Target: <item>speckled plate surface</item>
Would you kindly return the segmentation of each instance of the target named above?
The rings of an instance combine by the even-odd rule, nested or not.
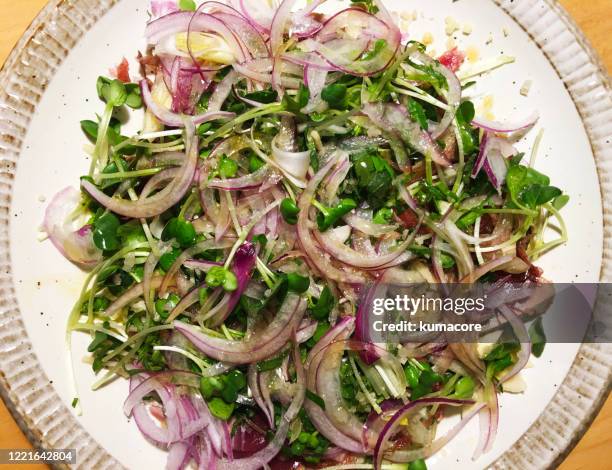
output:
[[[145,0],[52,0],[27,30],[0,73],[0,394],[24,431],[35,445],[47,448],[77,448],[79,468],[164,468],[165,453],[149,445],[122,413],[121,404],[127,393],[127,384],[119,380],[99,393],[88,391],[94,375],[80,360],[88,343],[85,335],[74,335],[74,362],[84,413],[77,417],[70,406],[74,393],[70,385],[64,342],[64,322],[81,285],[82,275],[48,244],[36,240],[46,200],[61,188],[75,183],[88,166],[81,148],[85,142],[77,123],[101,110],[95,94],[95,78],[143,46],[142,31],[147,17]],[[570,227],[570,243],[545,257],[543,263],[547,277],[555,281],[612,282],[612,150],[608,142],[612,135],[612,96],[609,79],[584,37],[557,3],[549,0],[508,0],[432,1],[387,0],[387,5],[398,13],[418,11],[418,20],[405,25],[415,40],[430,32],[436,42],[431,46],[441,52],[446,45],[444,20],[448,15],[473,27],[472,35],[456,34],[459,45],[484,58],[503,53],[517,57],[517,62],[485,78],[469,94],[478,103],[494,100],[493,111],[499,116],[517,116],[538,108],[542,116],[539,125],[546,130],[537,166],[573,198],[565,213]],[[609,391],[612,367],[612,345],[549,345],[543,357],[524,373],[529,387],[524,395],[502,396],[500,435],[492,452],[473,463],[469,458],[478,436],[475,422],[430,461],[430,468],[550,468],[561,461],[588,427]],[[526,80],[534,82],[528,99],[520,95],[519,89]],[[520,145],[530,148],[532,135]]]

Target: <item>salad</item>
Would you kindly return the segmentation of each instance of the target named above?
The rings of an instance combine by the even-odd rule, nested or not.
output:
[[[560,211],[569,198],[533,167],[536,150],[527,158],[512,145],[538,122],[537,114],[513,124],[480,119],[468,96],[473,76],[461,72],[465,55],[456,48],[434,59],[424,45],[403,34],[381,0],[355,0],[341,4],[333,14],[319,13],[324,0],[314,0],[301,10],[293,0],[272,3],[250,0],[193,2],[153,0],[145,32],[148,48],[137,55],[141,70],[134,72],[124,58],[110,77],[100,76],[95,87],[104,107],[99,116],[81,122],[90,159],[89,173],[80,179],[80,189],[66,188],[49,204],[43,229],[66,258],[89,272],[68,322],[67,342],[76,330],[92,335],[87,354],[99,388],[120,377],[130,380],[124,410],[150,442],[168,451],[167,468],[354,468],[425,469],[425,459],[447,445],[476,414],[480,416],[481,433],[474,459],[491,449],[498,429],[498,394],[513,389],[531,354],[541,355],[546,337],[537,323],[528,332],[512,311],[502,312],[515,334],[485,348],[475,343],[376,344],[368,342],[363,294],[372,283],[473,283],[510,277],[514,282],[543,282],[542,271],[533,264],[544,253],[566,241],[567,235]],[[144,114],[141,132],[130,136],[122,131],[126,110]],[[437,433],[437,425],[449,415],[461,415],[449,432]],[[559,238],[548,240],[549,227],[557,228]]]

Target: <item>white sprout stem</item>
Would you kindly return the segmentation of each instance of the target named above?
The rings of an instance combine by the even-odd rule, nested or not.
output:
[[[242,232],[242,226],[238,220],[236,212],[236,208],[230,192],[226,190],[225,195],[229,210],[230,215],[236,232],[238,234]]]
[[[530,168],[533,168],[535,164],[541,142],[543,138],[544,133],[544,129],[540,129],[538,133],[534,142],[530,158],[529,165]]]
[[[248,234],[252,229],[266,214],[280,205],[281,201],[276,201],[265,209],[265,210],[255,214],[253,218],[249,224],[245,226],[240,234],[238,239],[233,246],[228,257],[224,266],[227,270],[228,269],[239,246],[245,241]]]
[[[354,359],[351,354],[349,356],[349,361],[355,378],[359,386],[367,400],[377,414],[381,414],[382,410],[378,404],[375,399],[368,390],[359,372]]]
[[[494,70],[505,65],[515,62],[515,58],[507,55],[502,55],[497,57],[486,59],[479,62],[478,65],[472,67],[467,70],[458,73],[458,77],[462,85],[470,79],[483,74]]]
[[[484,264],[484,260],[481,249],[480,244],[480,242],[477,242],[474,247],[477,259],[479,264],[482,265]],[[479,216],[476,220],[474,226],[474,239],[478,240],[480,236],[481,216]]]
[[[409,89],[405,90],[401,88],[395,88],[395,91],[399,93],[419,99],[435,106],[446,111],[450,110],[452,108],[450,106],[435,98],[421,89],[415,86],[409,82],[401,79],[397,79],[393,82],[404,87]]]
[[[136,134],[131,137],[132,140],[152,140],[164,137],[173,136],[182,134],[182,129],[176,129],[174,130],[168,130],[164,131],[147,133],[143,134]]]
[[[465,157],[463,145],[463,141],[459,129],[458,123],[455,117],[453,124],[453,129],[457,142],[458,151],[459,159],[456,176],[455,182],[453,186],[453,191],[459,196],[462,190],[463,180],[463,172],[465,164]]]
[[[203,359],[186,350],[176,346],[154,346],[154,350],[174,352],[182,355],[188,358],[194,362],[203,371],[208,368],[208,366]]]

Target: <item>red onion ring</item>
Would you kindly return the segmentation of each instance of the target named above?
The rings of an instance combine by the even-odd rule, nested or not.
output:
[[[438,405],[457,406],[461,406],[475,403],[473,401],[465,400],[459,400],[443,398],[422,398],[411,402],[401,408],[386,424],[379,436],[374,451],[374,468],[377,470],[382,470],[382,462],[386,447],[389,441],[406,416],[415,411],[415,409],[424,406]]]
[[[255,334],[243,341],[236,341],[213,337],[204,334],[198,329],[188,324],[178,321],[174,322],[176,329],[184,335],[200,350],[213,359],[238,364],[247,364],[260,361],[274,355],[286,344],[292,333],[293,328],[297,327],[306,308],[306,302],[298,296],[289,293],[275,317],[262,334]]]
[[[218,111],[207,112],[196,116],[187,116],[174,113],[164,108],[156,103],[152,96],[146,79],[142,79],[140,85],[143,100],[147,108],[162,122],[167,126],[179,128],[185,127],[185,121],[189,121],[195,126],[207,122],[219,119],[231,119],[235,117],[235,113]]]
[[[123,200],[115,198],[109,197],[92,183],[85,179],[81,179],[81,186],[99,203],[111,211],[124,216],[134,218],[145,218],[157,216],[173,206],[181,200],[189,189],[193,179],[199,154],[197,136],[190,140],[188,147],[187,156],[179,174],[171,184],[153,196],[135,201]]]

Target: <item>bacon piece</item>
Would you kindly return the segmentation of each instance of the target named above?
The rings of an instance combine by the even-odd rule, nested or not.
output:
[[[440,63],[452,71],[457,72],[462,65],[466,57],[464,53],[460,51],[456,47],[446,52],[438,59]]]

